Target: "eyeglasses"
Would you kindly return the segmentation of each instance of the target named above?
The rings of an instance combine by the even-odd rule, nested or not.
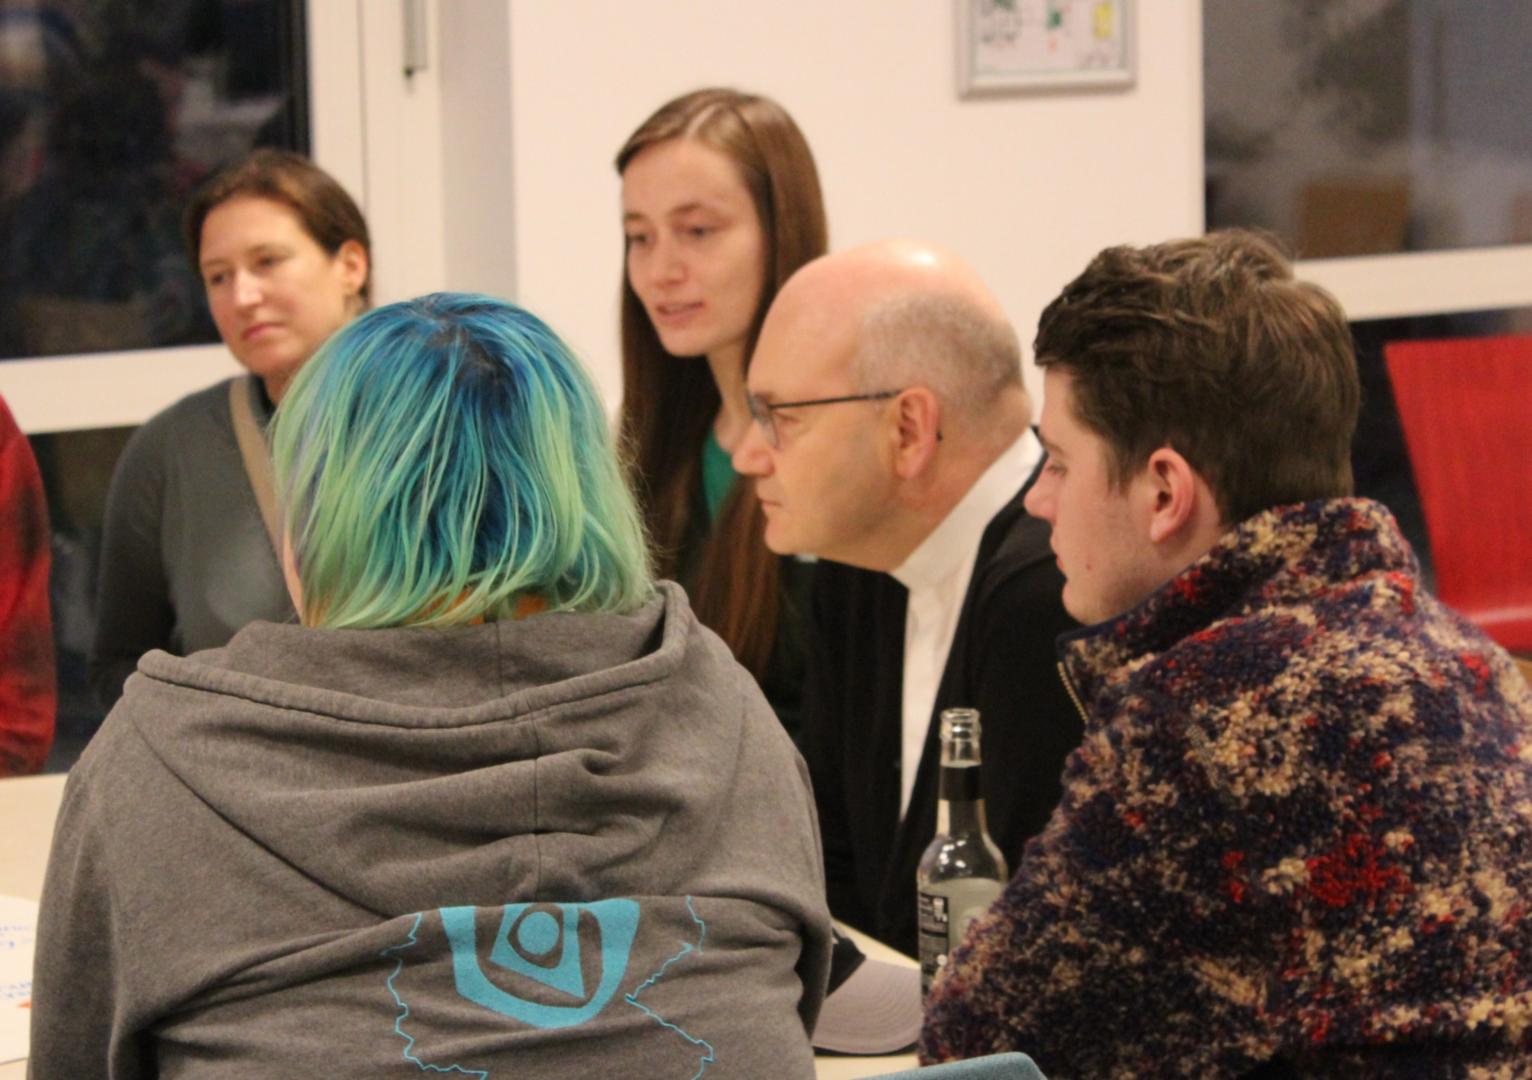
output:
[[[774,414],[779,409],[810,407],[862,401],[884,400],[897,396],[903,390],[889,390],[881,392],[785,402],[768,402],[753,393],[746,391],[746,398],[751,417],[762,429],[766,441],[772,449],[780,449],[780,440]]]

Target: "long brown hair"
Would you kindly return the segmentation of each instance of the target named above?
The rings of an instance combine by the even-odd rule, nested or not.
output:
[[[690,92],[663,105],[630,136],[615,158],[619,175],[643,149],[681,136],[697,140],[733,160],[751,195],[766,242],[764,286],[745,342],[747,368],[764,316],[779,288],[796,269],[827,250],[827,227],[818,176],[808,145],[788,113],[769,99],[720,87]],[[624,394],[619,424],[662,577],[673,577],[700,479],[702,445],[722,402],[710,370],[704,363],[679,363],[667,354],[623,269],[621,311]],[[731,493],[695,562],[689,589],[698,617],[719,634],[756,678],[763,677],[777,632],[779,565],[764,542],[764,516],[750,486],[742,483]]]

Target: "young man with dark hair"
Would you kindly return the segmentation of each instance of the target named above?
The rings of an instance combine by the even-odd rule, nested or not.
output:
[[[1035,350],[1046,381],[1040,433],[1050,459],[1026,506],[1052,525],[1067,611],[1089,626],[1060,640],[1063,672],[1085,719],[1085,740],[1066,765],[1064,799],[998,902],[971,930],[929,998],[921,1049],[927,1060],[1023,1049],[1051,1076],[1395,1075],[1524,1076],[1532,1036],[1532,695],[1506,654],[1423,590],[1416,561],[1385,508],[1351,496],[1349,453],[1360,393],[1345,313],[1323,289],[1294,280],[1288,260],[1263,236],[1234,231],[1144,248],[1107,249],[1043,312]]]

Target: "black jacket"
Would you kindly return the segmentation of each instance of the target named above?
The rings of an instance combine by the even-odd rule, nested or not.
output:
[[[1081,741],[1081,720],[1058,675],[1054,639],[1075,625],[1061,606],[1062,581],[1048,544],[1049,526],[1027,514],[1021,503],[1031,480],[986,527],[940,685],[907,816],[899,821],[903,659],[907,590],[891,576],[828,562],[818,564],[813,597],[813,633],[802,740],[820,811],[831,913],[909,955],[916,952],[915,871],[921,853],[934,834],[939,737],[936,719],[944,708],[966,705],[981,710],[982,781],[990,831],[1014,871],[1026,840],[1042,828],[1060,797],[1063,758]]]

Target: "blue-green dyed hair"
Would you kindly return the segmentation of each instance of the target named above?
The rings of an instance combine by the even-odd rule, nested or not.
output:
[[[636,505],[626,486],[594,385],[562,340],[537,317],[509,303],[478,295],[440,293],[374,310],[339,330],[300,371],[286,392],[273,422],[272,439],[277,490],[302,588],[305,625],[369,629],[407,624],[446,625],[511,616],[521,596],[541,597],[549,610],[623,612],[643,604],[654,592],[646,544]]]

